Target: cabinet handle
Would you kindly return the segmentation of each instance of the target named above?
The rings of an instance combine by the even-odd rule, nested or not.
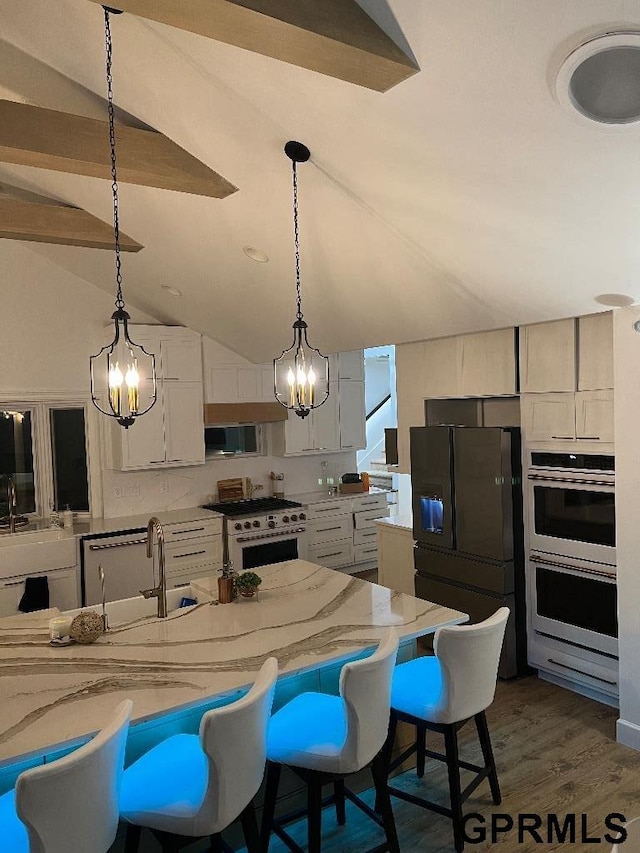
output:
[[[23,579],[11,582],[2,584],[2,588],[6,588],[18,586],[24,584],[24,579]]]
[[[344,444],[340,446],[344,449],[349,449],[354,447],[354,445],[350,444],[348,445]]]
[[[552,435],[551,437],[552,439],[565,440],[574,440],[574,438],[576,437],[572,436]]]
[[[360,505],[360,506],[373,505],[377,505],[378,502],[377,499],[371,499],[373,500],[363,501]]]
[[[106,543],[88,546],[90,551],[95,551],[142,544],[147,544],[147,536],[136,539],[127,541],[111,543]]]
[[[320,558],[330,557],[334,556],[338,556],[342,554],[342,550],[337,552],[333,552],[324,554],[318,554],[317,556]]]
[[[184,582],[176,584],[175,584],[173,588],[178,588],[190,586],[190,582]]]
[[[188,533],[199,532],[206,530],[204,527],[197,527],[199,528],[185,529],[175,531],[171,531],[171,535],[180,535]]]
[[[182,554],[171,555],[173,559],[180,559],[186,557],[201,555],[206,553],[206,550],[201,550],[194,552],[190,552]]]
[[[304,452],[311,451],[312,451],[316,448],[310,447],[300,449]]]
[[[316,512],[327,512],[334,511],[340,507],[336,505],[334,505],[329,507],[324,508],[320,508],[316,509]]]
[[[579,436],[578,435],[577,440],[600,440],[600,436]]]
[[[325,528],[319,528],[315,531],[317,532],[328,532],[342,529],[341,526],[333,526],[335,527]]]
[[[166,462],[164,461],[176,461],[174,460],[166,460],[162,459],[164,460],[151,460],[150,459],[149,464],[162,464]]]
[[[577,673],[581,674],[598,681],[614,686],[617,684],[617,681],[611,680],[596,676],[583,670],[564,664],[553,659],[549,658],[548,662],[552,664]]]

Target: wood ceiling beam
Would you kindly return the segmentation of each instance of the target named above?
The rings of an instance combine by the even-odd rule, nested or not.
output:
[[[0,162],[37,167],[74,174],[110,179],[109,138],[107,122],[7,100],[0,100]],[[116,124],[118,181],[218,198],[223,198],[235,192],[237,188],[161,133]]]
[[[83,209],[64,205],[50,200],[35,201],[12,197],[0,188],[0,238],[103,249],[114,249],[113,227],[92,215]],[[144,247],[120,231],[120,246],[123,251],[138,252]]]
[[[384,92],[419,71],[416,61],[404,52],[366,13],[355,0],[187,0],[118,0],[117,8],[130,13],[204,36],[371,89]],[[102,0],[91,0],[99,5]]]

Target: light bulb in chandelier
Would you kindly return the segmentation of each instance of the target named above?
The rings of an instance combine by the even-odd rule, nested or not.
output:
[[[294,227],[297,312],[293,327],[294,333],[292,345],[274,360],[274,388],[275,396],[279,403],[302,418],[307,417],[311,411],[324,403],[329,395],[329,359],[309,344],[307,333],[308,326],[303,317],[301,295],[298,211],[297,174],[296,164],[307,161],[310,156],[309,148],[298,142],[290,141],[285,145],[285,152],[292,162],[293,168],[293,215]]]
[[[131,339],[128,326],[130,316],[126,310],[122,290],[122,279],[120,249],[119,213],[114,112],[111,68],[112,64],[112,46],[110,24],[110,14],[120,14],[119,10],[104,7],[106,57],[106,67],[113,206],[116,289],[115,311],[111,318],[114,323],[114,339],[98,353],[90,358],[91,398],[94,405],[104,414],[114,419],[127,430],[136,419],[150,410],[157,398],[156,385],[155,356]]]

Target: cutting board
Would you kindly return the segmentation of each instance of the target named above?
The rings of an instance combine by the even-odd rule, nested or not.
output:
[[[219,502],[225,502],[236,501],[244,499],[248,496],[247,483],[247,478],[230,478],[232,479],[221,480],[217,482]]]

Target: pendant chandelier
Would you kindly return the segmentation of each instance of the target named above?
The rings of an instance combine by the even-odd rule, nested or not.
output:
[[[155,357],[131,339],[128,328],[130,316],[126,310],[122,290],[116,148],[112,80],[112,45],[109,13],[120,14],[119,10],[103,7],[104,11],[110,154],[112,185],[116,282],[115,312],[111,316],[115,328],[113,341],[90,358],[91,396],[93,404],[104,414],[116,420],[126,430],[141,416],[147,413],[155,403],[157,390],[155,364]]]
[[[286,408],[292,410],[301,418],[307,417],[312,409],[319,408],[329,397],[329,359],[318,350],[310,345],[307,336],[308,326],[303,317],[301,297],[298,206],[297,164],[309,161],[310,150],[300,142],[288,141],[283,150],[292,161],[293,183],[293,211],[297,305],[296,318],[293,324],[293,344],[274,360],[274,388],[276,400]]]

